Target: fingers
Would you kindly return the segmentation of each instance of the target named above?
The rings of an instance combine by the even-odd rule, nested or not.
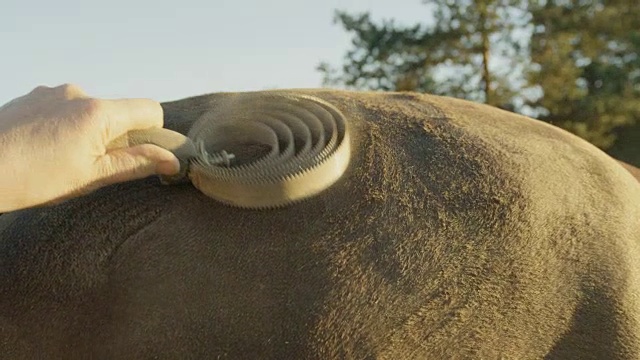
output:
[[[65,84],[55,87],[51,87],[42,85],[38,86],[28,93],[22,96],[16,98],[1,106],[0,109],[6,109],[15,104],[22,103],[27,103],[32,104],[28,107],[34,108],[34,104],[42,103],[42,101],[51,101],[58,102],[62,100],[87,99],[88,97],[82,88],[74,84]]]
[[[71,100],[80,100],[76,106],[89,116],[89,118],[100,123],[105,143],[108,143],[118,137],[132,130],[144,129],[163,126],[163,109],[159,103],[150,99],[97,99],[89,97],[82,88],[74,84],[64,84],[56,87],[38,86],[30,93],[36,96],[48,98]],[[95,124],[92,120],[87,124]]]
[[[80,98],[85,98],[88,96],[81,87],[75,84],[71,84],[67,83],[59,86],[53,87],[44,86],[44,85],[39,86],[32,90],[30,94],[33,94],[49,96],[67,99],[68,100]]]
[[[82,88],[77,85],[73,84],[64,84],[54,88],[51,90],[68,100],[80,98],[86,98],[87,95]]]
[[[146,144],[127,148],[121,148],[110,151],[104,156],[99,159],[96,164],[96,169],[98,177],[103,186],[111,184],[144,178],[155,174],[168,175],[174,175],[178,173],[180,169],[180,165],[178,159],[169,151],[154,145]]]
[[[132,130],[137,130],[163,126],[163,110],[161,106],[158,102],[148,99],[119,99],[115,100],[98,100],[96,105],[99,111],[104,112],[103,121],[104,121],[105,139],[107,143]]]

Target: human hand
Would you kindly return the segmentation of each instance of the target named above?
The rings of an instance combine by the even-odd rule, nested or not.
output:
[[[0,107],[0,203],[0,213],[59,201],[91,192],[106,185],[143,178],[154,174],[173,175],[179,171],[179,161],[170,151],[151,144],[108,150],[107,146],[113,140],[131,130],[163,126],[163,111],[159,103],[146,99],[101,100],[89,97],[79,87],[67,84],[55,88],[41,87]]]

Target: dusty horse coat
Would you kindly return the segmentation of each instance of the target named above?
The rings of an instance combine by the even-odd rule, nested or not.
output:
[[[453,358],[516,359],[560,358],[640,359],[640,183],[621,165],[588,143],[547,124],[470,102],[425,95],[304,90],[333,103],[347,116],[353,138],[353,154],[349,170],[338,183],[317,197],[291,207],[270,211],[249,211],[227,207],[208,198],[189,185],[164,188],[154,178],[113,186],[56,206],[16,212],[0,216],[0,354],[7,359],[441,359]],[[167,127],[186,133],[194,120],[221,99],[239,94],[212,94],[164,104]]]

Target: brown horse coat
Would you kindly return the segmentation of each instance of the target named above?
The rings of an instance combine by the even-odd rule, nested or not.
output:
[[[276,211],[250,211],[226,207],[206,197],[190,185],[166,187],[153,178],[105,188],[90,195],[54,206],[9,213],[0,217],[0,355],[7,359],[534,359],[640,359],[640,183],[616,161],[584,141],[547,124],[482,105],[448,98],[404,93],[367,93],[321,90],[297,90],[330,101],[348,117],[354,149],[350,167],[336,185],[308,201]],[[163,104],[167,127],[186,133],[195,119],[223,99],[242,94],[211,94]]]

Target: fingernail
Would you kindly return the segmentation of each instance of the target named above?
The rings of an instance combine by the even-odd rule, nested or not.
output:
[[[169,175],[169,176],[178,174],[180,171],[180,163],[178,159],[179,158],[174,157],[171,161],[167,161],[159,162],[156,167],[156,172],[160,175]]]

